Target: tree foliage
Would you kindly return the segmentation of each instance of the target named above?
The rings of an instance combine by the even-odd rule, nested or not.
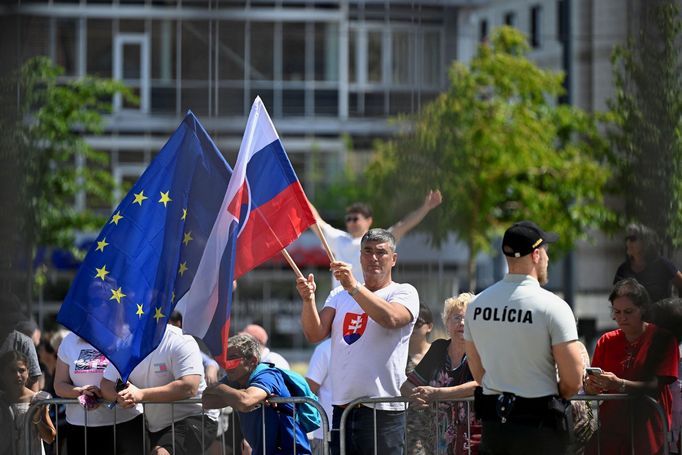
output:
[[[613,220],[613,215],[603,203],[605,185],[610,176],[609,168],[604,164],[607,144],[597,132],[597,118],[574,107],[556,104],[556,99],[563,93],[561,73],[543,70],[527,58],[528,46],[522,34],[513,28],[503,27],[496,31],[489,45],[483,43],[469,65],[454,61],[449,71],[450,87],[416,117],[413,129],[406,130],[392,140],[379,144],[378,153],[368,172],[376,199],[395,211],[416,201],[429,188],[441,188],[444,203],[423,225],[437,245],[451,232],[469,247],[469,280],[471,289],[475,289],[475,259],[478,253],[491,251],[491,245],[514,220],[530,219],[561,234],[561,248],[568,248],[592,228],[604,226]]]
[[[613,56],[615,94],[610,103],[616,128],[610,136],[614,151],[618,185],[625,194],[625,220],[644,224],[654,229],[667,248],[682,246],[682,25],[679,8],[675,3],[667,1],[642,2],[637,36],[630,37],[626,45],[616,49]]]
[[[119,82],[90,77],[64,82],[58,80],[63,71],[46,58],[40,57],[28,61],[21,69],[22,121],[17,127],[23,132],[24,148],[29,155],[26,188],[32,218],[27,226],[33,230],[35,244],[72,248],[75,232],[99,229],[107,216],[89,208],[96,207],[110,207],[113,202],[115,184],[110,170],[108,153],[95,150],[86,142],[85,135],[101,133],[103,119],[102,115],[111,111],[111,101],[114,94],[121,92],[130,97],[129,91]],[[88,201],[86,207],[77,207],[76,200],[80,194]]]
[[[105,221],[106,212],[97,212],[96,207],[110,209],[113,202],[115,184],[110,170],[108,153],[94,150],[87,142],[84,136],[101,132],[104,114],[111,112],[111,101],[114,94],[121,93],[128,101],[136,102],[131,92],[118,82],[91,77],[69,80],[60,78],[63,70],[44,57],[37,57],[28,61],[12,75],[6,77],[2,82],[2,100],[11,103],[12,115],[3,115],[1,127],[4,131],[2,161],[14,192],[5,205],[13,210],[14,219],[11,231],[3,235],[3,241],[11,244],[11,254],[3,261],[2,268],[10,276],[25,275],[31,282],[33,260],[38,246],[49,246],[63,248],[77,253],[74,243],[76,232],[98,230]],[[42,285],[41,273],[35,275],[35,284]],[[78,197],[87,202],[84,206],[78,207]]]

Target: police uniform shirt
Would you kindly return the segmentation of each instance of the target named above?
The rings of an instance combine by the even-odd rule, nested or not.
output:
[[[510,392],[525,398],[532,398],[558,394],[558,388],[555,361],[552,354],[551,346],[578,339],[574,315],[566,302],[552,293],[542,288],[535,278],[525,275],[508,274],[505,278],[484,291],[472,300],[466,309],[464,337],[467,341],[472,341],[477,348],[485,373],[481,384],[484,394],[498,394],[502,392]]]

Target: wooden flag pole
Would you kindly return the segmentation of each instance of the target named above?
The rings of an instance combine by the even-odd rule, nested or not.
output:
[[[293,259],[289,254],[286,249],[282,249],[281,252],[282,254],[293,270],[298,278],[304,278],[303,274],[302,273],[296,264]]]
[[[336,260],[332,251],[319,225],[319,220],[316,223],[310,226],[312,230],[313,229],[320,239],[325,250],[331,262],[333,262]]]

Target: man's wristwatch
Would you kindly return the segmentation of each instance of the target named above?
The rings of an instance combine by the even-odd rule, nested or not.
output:
[[[347,291],[350,296],[353,297],[360,291],[360,286],[361,286],[359,282],[356,282],[356,285],[351,289]]]

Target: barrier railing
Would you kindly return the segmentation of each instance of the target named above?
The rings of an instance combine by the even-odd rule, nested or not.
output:
[[[360,398],[348,403],[341,416],[339,428],[339,436],[340,454],[345,455],[347,450],[346,443],[347,421],[354,407],[365,405],[373,405],[381,403],[390,403],[401,402],[409,404],[409,400],[404,397],[393,397],[389,398]],[[646,403],[654,408],[661,419],[663,426],[663,455],[669,455],[669,431],[667,418],[661,405],[652,397],[644,396]],[[578,395],[572,398],[572,401],[586,401],[600,403],[606,401],[631,401],[635,398],[642,398],[621,394],[605,394],[603,395]],[[473,397],[461,398],[463,399],[434,401],[430,407],[437,407],[444,403],[467,402],[467,413],[471,412]],[[601,440],[600,435],[601,423],[599,419],[599,406],[595,405],[593,409],[597,421],[597,425],[594,437],[597,437],[597,452],[601,455]],[[374,453],[378,455],[377,448],[377,409],[373,406],[367,406],[373,409]],[[630,418],[631,453],[635,454],[634,433],[633,418]],[[471,435],[470,419],[467,414],[467,434]],[[634,409],[630,405],[630,417],[634,415]],[[438,429],[438,419],[434,423]],[[407,437],[407,432],[405,432],[405,444]],[[471,447],[468,452],[471,453]]]
[[[293,413],[295,420],[297,415],[296,406],[305,403],[311,404],[320,412],[321,420],[321,428],[323,432],[323,447],[324,453],[329,453],[329,422],[323,407],[316,401],[306,397],[270,397],[267,401],[272,405],[291,403],[293,407]],[[44,405],[75,405],[80,407],[77,399],[50,398],[46,400],[37,400],[30,405],[25,417],[23,435],[25,447],[30,447],[32,434],[31,427],[36,412]],[[220,418],[224,418],[227,413],[228,417],[227,428],[224,428],[220,435],[221,454],[226,455],[226,444],[225,435],[230,428],[232,429],[231,447],[235,448],[242,442],[236,440],[235,427],[235,412],[230,408],[223,408]],[[190,399],[171,402],[142,402],[143,407],[148,404],[166,404],[171,406],[171,428],[173,444],[173,452],[175,452],[175,429],[174,406],[181,404],[201,404],[201,399]],[[84,439],[85,455],[88,455],[87,443],[88,433],[88,413],[86,409],[82,408],[84,415]],[[59,455],[60,442],[59,425],[59,415],[55,413],[56,419],[53,423],[57,429],[57,433],[54,445],[56,449],[55,455]],[[215,441],[205,441],[203,430],[201,440],[202,453],[206,452]],[[266,446],[265,415],[263,411],[262,415],[263,435],[263,446]],[[143,448],[147,446],[147,440],[148,436],[143,425],[142,434]],[[114,452],[116,452],[116,443],[118,439],[116,433],[116,425],[112,425],[114,438]],[[205,424],[206,414],[202,414],[202,430]],[[294,430],[294,454],[296,454],[296,434]],[[113,406],[114,420],[117,407]],[[11,440],[15,440],[14,435],[10,434]],[[17,448],[13,448],[13,455]],[[139,452],[144,454],[144,449]],[[103,407],[108,403],[102,403]]]
[[[373,414],[374,446],[377,455],[377,417],[375,404],[400,402],[409,404],[409,399],[402,397],[390,398],[360,398],[349,403],[342,413],[339,429],[334,431],[339,431],[340,449],[341,455],[345,455],[347,450],[345,437],[348,425],[348,418],[352,409],[358,406],[367,405],[374,410]],[[295,417],[297,404],[310,403],[320,411],[323,434],[323,453],[328,454],[330,438],[328,418],[322,407],[318,402],[305,397],[272,397],[267,400],[272,405],[293,403]],[[594,436],[599,442],[597,446],[597,453],[602,453],[600,433],[601,427],[598,403],[606,401],[631,401],[634,397],[627,395],[607,394],[609,395],[580,395],[573,397],[572,401],[588,401],[592,403],[592,407],[597,423]],[[32,421],[37,410],[44,405],[58,405],[63,404],[78,405],[78,400],[53,398],[46,400],[41,400],[31,404],[25,418],[24,435],[25,447],[30,447]],[[241,441],[236,441],[234,412],[224,408],[221,418],[228,416],[227,428],[223,428],[219,438],[222,455],[226,454],[226,432],[232,429],[231,447],[236,448]],[[660,418],[663,425],[663,455],[669,454],[669,447],[668,443],[669,431],[667,417],[663,409],[657,401],[645,395],[645,402],[653,408]],[[467,434],[471,435],[470,419],[468,417],[472,410],[473,397],[460,399],[435,401],[430,406],[436,409],[443,404],[453,404],[459,402],[467,402]],[[191,399],[168,403],[155,403],[171,405],[171,420],[173,420],[174,404],[200,403],[200,399]],[[634,437],[634,432],[641,429],[634,428],[633,418],[630,418],[631,453],[635,454]],[[83,408],[85,421],[84,436],[85,449],[87,455],[88,421],[88,412]],[[207,451],[214,441],[205,441],[202,430],[202,452]],[[265,413],[262,413],[263,437],[264,448],[266,434]],[[143,426],[142,431],[143,447],[146,447],[147,435]],[[55,445],[57,454],[59,454],[59,441],[60,435],[58,430]],[[432,423],[438,428],[440,414],[436,413],[436,420]],[[175,421],[172,426],[173,445],[175,442]],[[114,450],[116,450],[116,426],[114,426]],[[59,419],[58,414],[55,421],[55,427],[59,429]],[[630,405],[630,416],[634,415],[635,409]],[[204,415],[202,419],[202,428],[207,417]],[[294,438],[294,448],[296,442]]]

